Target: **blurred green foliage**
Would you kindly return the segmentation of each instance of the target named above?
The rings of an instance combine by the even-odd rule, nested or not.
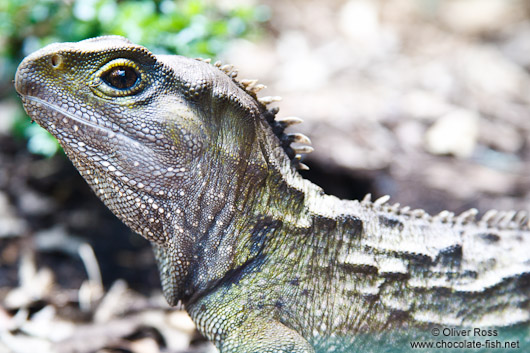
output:
[[[252,38],[260,35],[260,30],[269,17],[269,9],[262,5],[255,6],[229,5],[227,1],[219,2],[204,0],[154,0],[132,1],[108,0],[0,0],[0,100],[13,93],[12,82],[17,65],[24,56],[52,42],[77,41],[95,36],[113,34],[125,36],[134,42],[146,46],[155,53],[178,54],[193,57],[216,57],[235,38]],[[28,149],[36,154],[53,155],[58,149],[57,143],[46,131],[34,125],[30,125],[28,118],[21,111],[14,120],[14,134],[28,139]]]

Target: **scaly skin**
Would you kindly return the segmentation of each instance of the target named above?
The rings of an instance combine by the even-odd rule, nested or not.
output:
[[[221,352],[355,352],[410,351],[410,340],[435,341],[431,328],[486,328],[498,330],[491,340],[518,340],[522,352],[530,347],[528,330],[530,319],[530,233],[523,213],[490,213],[478,221],[473,210],[456,217],[447,212],[434,216],[386,204],[384,200],[345,201],[323,194],[321,189],[300,177],[294,167],[301,167],[289,142],[307,140],[302,136],[282,133],[288,122],[274,121],[275,112],[256,98],[256,82],[235,80],[230,70],[180,56],[157,56],[121,37],[110,36],[73,43],[53,44],[27,57],[18,68],[15,85],[29,115],[58,139],[70,159],[100,198],[128,226],[152,242],[159,265],[164,293],[171,306],[182,300],[201,332],[214,342]],[[471,332],[469,339],[485,341]],[[446,340],[460,339],[441,335]]]

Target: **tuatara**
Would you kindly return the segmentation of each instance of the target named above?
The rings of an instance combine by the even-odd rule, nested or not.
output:
[[[307,168],[300,161],[300,154],[311,150],[304,135],[284,132],[285,128],[300,121],[294,118],[276,118],[277,109],[268,107],[275,97],[256,98],[262,86],[251,80],[238,80],[230,67],[178,56],[158,55],[121,37],[107,36],[71,43],[52,44],[28,56],[18,67],[15,84],[28,115],[57,138],[67,155],[98,196],[123,222],[152,243],[159,267],[164,294],[172,306],[181,300],[200,331],[223,352],[355,352],[412,351],[417,342],[436,344],[423,351],[447,351],[462,344],[482,342],[479,351],[492,351],[485,341],[517,344],[521,350],[530,351],[530,233],[525,212],[489,212],[478,220],[474,208],[457,216],[445,211],[432,217],[423,211],[388,204],[387,196],[376,200],[348,201],[324,194],[320,188],[300,176],[296,169]]]

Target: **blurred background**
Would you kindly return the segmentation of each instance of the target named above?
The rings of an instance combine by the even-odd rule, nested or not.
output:
[[[377,196],[390,194],[395,202],[436,213],[448,209],[459,213],[474,206],[482,213],[489,209],[530,209],[530,2],[523,0],[243,0],[233,1],[1,0],[0,5],[0,352],[214,352],[182,311],[169,308],[161,294],[157,270],[148,243],[121,224],[92,193],[59,148],[54,139],[27,118],[11,85],[16,67],[24,56],[53,41],[76,41],[103,34],[120,34],[159,53],[174,53],[194,57],[211,57],[237,66],[240,78],[256,78],[269,87],[260,95],[282,95],[279,116],[298,116],[306,121],[295,129],[311,137],[315,151],[304,160],[311,170],[302,174],[320,185],[328,192],[343,198],[362,198],[367,191]]]

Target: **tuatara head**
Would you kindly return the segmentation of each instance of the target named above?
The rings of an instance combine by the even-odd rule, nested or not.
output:
[[[259,87],[254,81],[236,81],[231,70],[204,61],[177,56],[155,55],[145,48],[118,36],[106,36],[73,43],[52,44],[28,56],[19,66],[14,84],[30,117],[55,136],[81,174],[109,208],[132,229],[160,247],[158,256],[162,268],[169,262],[180,266],[177,280],[171,279],[170,303],[182,294],[173,295],[175,283],[181,284],[198,248],[210,249],[203,244],[207,241],[218,243],[235,215],[250,198],[245,195],[256,190],[272,172],[281,168],[291,171],[299,161],[296,151],[289,146],[291,142],[303,142],[308,139],[299,134],[285,135],[283,130],[298,119],[275,120],[276,109],[267,110],[266,104],[271,98],[259,101],[255,94]],[[207,255],[214,263],[218,256],[230,256],[229,252]]]
[[[216,163],[235,166],[245,158],[242,146],[252,144],[255,131],[252,113],[239,116],[239,106],[232,101],[237,89],[230,78],[211,65],[194,59],[176,56],[156,56],[146,49],[118,36],[109,36],[85,40],[77,43],[62,43],[52,44],[28,56],[19,66],[16,75],[15,86],[30,117],[54,135],[85,179],[112,211],[136,231],[153,241],[169,233],[152,224],[165,212],[171,212],[166,204],[168,199],[178,200],[183,209],[187,207],[186,198],[199,196],[200,183],[213,169],[217,175],[220,171],[211,167]],[[257,105],[250,99],[245,103],[238,97],[238,105],[245,105],[245,109],[259,114]],[[235,125],[231,118],[239,118],[240,124]]]

